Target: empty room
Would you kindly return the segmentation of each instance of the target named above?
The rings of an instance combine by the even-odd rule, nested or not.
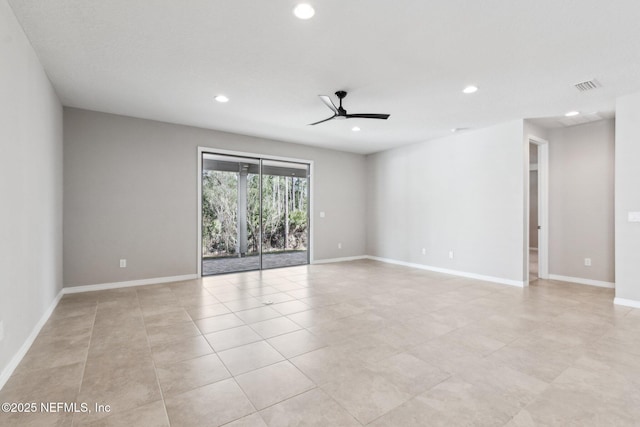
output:
[[[194,1],[0,0],[0,426],[506,426],[640,426],[640,29],[638,1],[422,1],[356,0]]]

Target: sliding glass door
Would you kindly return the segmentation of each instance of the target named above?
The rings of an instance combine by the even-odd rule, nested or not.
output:
[[[307,264],[309,260],[309,168],[308,164],[266,160],[254,158],[202,153],[202,275],[208,275]]]
[[[266,160],[262,160],[262,227],[263,231],[262,246],[262,262],[263,268],[268,268],[308,264],[308,240],[309,226],[308,197],[309,187],[308,182],[309,166],[305,164]]]

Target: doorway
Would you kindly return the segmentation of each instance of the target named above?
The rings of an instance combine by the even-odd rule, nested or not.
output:
[[[310,195],[310,164],[306,163],[206,152],[200,152],[200,240],[199,245],[200,271],[202,276],[308,264],[310,260],[310,223],[309,219]]]
[[[527,278],[528,283],[532,283],[539,279],[548,279],[548,243],[549,239],[548,220],[548,141],[531,136],[529,136],[529,175],[527,192],[528,197],[527,246],[526,254]]]

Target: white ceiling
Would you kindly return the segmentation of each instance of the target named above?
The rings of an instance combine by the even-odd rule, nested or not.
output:
[[[414,0],[311,0],[317,14],[310,21],[301,21],[292,15],[295,0],[8,0],[32,43],[64,105],[362,153],[370,153],[447,134],[451,128],[475,128],[520,118],[559,116],[570,110],[611,115],[617,96],[640,90],[640,3],[636,0],[444,0],[438,1]],[[332,115],[316,95],[331,95],[341,88],[349,92],[344,104],[350,113],[391,113],[389,121],[358,119],[328,122],[317,126],[306,125]],[[580,93],[572,85],[595,77],[603,87]],[[481,88],[475,95],[465,95],[460,92],[469,83]],[[215,103],[212,97],[223,92],[232,100],[226,104]],[[362,132],[350,132],[356,124]]]

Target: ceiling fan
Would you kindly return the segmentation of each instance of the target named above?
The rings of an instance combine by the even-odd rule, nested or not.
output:
[[[342,106],[342,100],[346,97],[347,93],[346,91],[338,91],[334,93],[339,99],[339,107],[336,107],[329,96],[323,95],[319,95],[320,98],[329,109],[331,109],[334,114],[333,116],[323,120],[309,124],[311,125],[315,125],[334,119],[366,118],[371,119],[381,119],[385,120],[389,118],[390,114],[348,114],[346,110]]]

